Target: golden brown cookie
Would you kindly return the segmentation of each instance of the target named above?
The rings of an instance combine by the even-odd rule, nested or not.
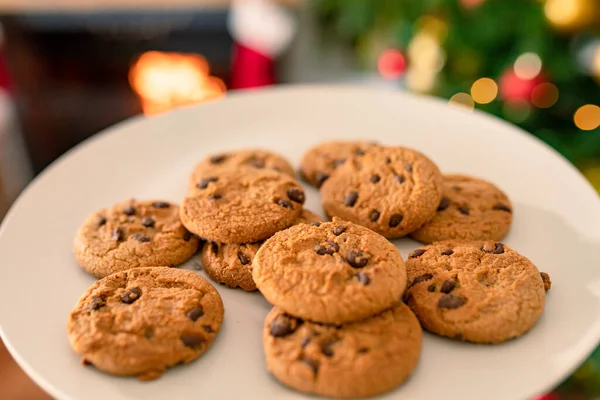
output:
[[[402,384],[412,373],[419,361],[422,342],[422,331],[417,319],[404,303],[397,303],[394,307],[368,319],[339,326],[326,325],[300,320],[285,313],[282,309],[275,306],[267,316],[263,330],[263,342],[268,370],[280,381],[286,385],[302,392],[337,398],[359,398],[373,396],[387,392]]]
[[[223,168],[236,168],[241,166],[245,166],[260,169],[267,169],[281,172],[291,177],[295,177],[294,169],[285,158],[273,152],[261,149],[245,149],[210,155],[196,165],[191,176],[191,181],[194,186],[201,185],[202,180],[212,177],[211,171],[218,171]]]
[[[204,185],[199,186],[183,201],[180,212],[181,221],[190,231],[209,241],[224,243],[249,243],[263,240],[271,236],[276,232],[291,226],[300,214],[306,196],[300,184],[290,177],[277,171],[247,167],[239,167],[234,169],[222,169]]]
[[[491,241],[445,241],[415,250],[409,255],[406,264],[410,284],[405,296],[408,304],[416,314],[424,328],[439,335],[479,343],[499,343],[522,335],[533,327],[542,314],[545,303],[545,286],[543,278],[537,268],[526,258],[502,243]]]
[[[227,244],[212,242],[207,242],[202,249],[202,261],[203,267],[207,275],[214,281],[225,285],[232,288],[240,288],[246,291],[253,291],[257,289],[252,277],[252,260],[263,242],[243,244]],[[322,220],[319,216],[307,210],[303,210],[295,224],[318,222]]]
[[[401,147],[378,147],[370,148],[362,157],[353,157],[335,170],[321,188],[322,203],[326,213],[330,216],[334,216],[363,225],[389,238],[401,237],[415,230],[433,217],[440,202],[442,193],[442,178],[438,167],[420,152]]]
[[[99,278],[131,268],[161,265],[175,266],[186,261],[198,250],[198,238],[185,229],[179,218],[179,207],[175,204],[162,201],[145,201],[129,200],[107,209],[103,209],[88,216],[77,233],[74,242],[74,250],[77,261],[88,272]]]
[[[443,196],[438,207],[436,215],[431,220],[415,231],[410,234],[415,239],[425,243],[454,239],[461,240],[500,240],[505,237],[510,228],[512,220],[512,205],[507,196],[499,189],[491,183],[481,179],[462,175],[444,175],[443,190]]]
[[[404,263],[396,247],[383,237],[364,227],[334,218],[334,221],[317,225],[298,225],[276,234],[265,242],[256,254],[252,265],[254,281],[261,292],[270,303],[297,317],[317,322],[338,324],[363,319],[392,306],[401,296],[406,286],[406,273]]]
[[[113,274],[94,283],[79,300],[69,317],[67,328],[70,343],[75,352],[80,355],[85,364],[92,364],[100,370],[114,375],[137,376],[142,380],[157,379],[167,368],[180,363],[188,363],[196,359],[208,349],[220,328],[224,313],[222,301],[217,291],[206,279],[191,271],[161,267],[138,268]]]
[[[303,156],[300,163],[300,174],[304,180],[314,186],[319,187],[328,179],[333,170],[344,163],[350,156],[361,156],[368,149],[378,145],[372,142],[360,141],[329,141],[320,144],[308,150]]]

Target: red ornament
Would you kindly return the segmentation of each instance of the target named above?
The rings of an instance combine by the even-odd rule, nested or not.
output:
[[[552,393],[550,393],[548,394],[536,397],[534,400],[560,400],[560,399],[557,394]]]
[[[395,79],[399,77],[404,73],[406,66],[406,62],[405,58],[403,54],[400,50],[394,49],[388,49],[381,54],[378,59],[378,69],[380,73],[384,78],[391,79]]]
[[[532,93],[535,87],[546,81],[541,74],[532,79],[522,79],[517,76],[511,68],[504,72],[499,79],[499,91],[501,99],[508,102],[530,102]]]

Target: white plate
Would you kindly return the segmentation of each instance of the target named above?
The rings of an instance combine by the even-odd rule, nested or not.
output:
[[[469,173],[489,179],[504,189],[514,202],[514,225],[505,242],[531,259],[543,271],[550,273],[553,283],[545,313],[535,328],[523,338],[498,346],[472,345],[425,335],[421,362],[411,380],[385,398],[400,399],[524,399],[552,388],[588,356],[600,339],[600,202],[598,196],[573,167],[547,146],[509,125],[479,113],[470,115],[432,99],[411,97],[404,94],[345,87],[300,87],[231,95],[229,99],[152,118],[134,118],[83,144],[51,166],[23,193],[6,218],[0,232],[0,323],[3,339],[21,366],[47,391],[57,399],[88,400],[236,398],[278,399],[304,397],[278,384],[265,370],[260,334],[269,307],[259,294],[219,287],[226,309],[224,325],[211,350],[193,364],[172,369],[155,382],[142,383],[132,378],[115,378],[81,365],[78,357],[70,349],[66,334],[66,317],[83,291],[95,280],[77,266],[72,253],[72,237],[87,214],[130,197],[180,201],[185,193],[188,174],[197,160],[211,152],[257,146],[280,152],[296,164],[304,150],[325,139],[365,138],[415,147],[434,159],[443,171]],[[307,208],[321,212],[317,190],[308,189]],[[397,242],[404,257],[419,244],[405,238]]]

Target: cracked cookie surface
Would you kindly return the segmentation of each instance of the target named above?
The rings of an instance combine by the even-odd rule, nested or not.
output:
[[[196,359],[208,349],[220,329],[224,313],[222,301],[217,291],[206,279],[191,271],[162,267],[133,269],[113,274],[94,283],[79,300],[70,315],[67,327],[69,341],[75,352],[81,355],[84,363],[91,364],[103,371],[114,375],[137,376],[142,380],[157,379],[167,368],[180,363],[188,363]]]
[[[198,250],[199,240],[184,228],[179,218],[179,207],[175,204],[163,201],[144,201],[130,200],[99,211],[87,217],[77,233],[74,242],[74,253],[79,264],[88,272],[99,278],[131,268],[153,266],[175,266],[186,261]]]
[[[392,390],[408,378],[418,363],[421,351],[422,333],[418,320],[406,305],[398,303],[392,308],[370,318],[361,321],[338,326],[326,325],[300,320],[286,314],[282,309],[275,306],[267,316],[263,330],[263,341],[266,360],[268,370],[279,380],[286,385],[300,391],[325,396],[343,398],[355,398],[373,396]]]
[[[213,175],[203,178],[203,182],[183,201],[180,211],[181,220],[188,230],[207,240],[222,243],[250,243],[263,240],[271,236],[276,232],[291,226],[299,215],[305,200],[305,194],[300,184],[292,178],[276,171],[246,167],[214,171]]]
[[[455,239],[460,240],[500,240],[504,238],[510,229],[512,218],[512,204],[506,195],[499,189],[491,183],[481,179],[463,175],[443,175],[443,196],[438,207],[436,215],[428,222],[415,231],[411,233],[411,237],[425,243],[430,243],[438,241]]]
[[[542,314],[545,303],[545,287],[550,288],[549,276],[544,277],[530,260],[501,243],[492,241],[443,241],[415,250],[408,257],[406,263],[409,285],[406,291],[405,298],[425,329],[442,336],[478,343],[499,343],[522,335],[533,327]]]
[[[335,324],[359,320],[370,316],[390,307],[401,297],[406,285],[406,272],[404,263],[396,247],[382,236],[364,227],[336,218],[331,222],[314,225],[298,225],[277,233],[263,244],[256,254],[252,265],[254,281],[261,292],[270,303],[283,309],[295,316],[312,321]]]
[[[442,176],[437,166],[423,154],[411,149],[400,147],[378,147],[370,148],[363,156],[351,158],[335,170],[321,188],[321,197],[324,210],[330,216],[336,216],[365,226],[389,238],[402,237],[415,230],[431,219],[435,214],[442,196]]]

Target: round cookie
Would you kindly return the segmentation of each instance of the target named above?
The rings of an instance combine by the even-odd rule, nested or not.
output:
[[[329,141],[320,144],[308,150],[303,156],[300,163],[300,174],[304,180],[314,186],[319,187],[328,179],[333,170],[343,163],[351,156],[361,156],[367,149],[378,145],[374,143],[363,141]]]
[[[196,165],[190,179],[197,185],[204,176],[212,171],[223,168],[236,168],[242,166],[252,167],[258,169],[268,169],[281,172],[291,177],[295,177],[295,173],[293,168],[286,159],[279,155],[270,151],[259,149],[246,149],[210,155]]]
[[[392,306],[401,296],[406,286],[406,273],[404,263],[396,247],[383,237],[364,227],[337,219],[331,222],[311,225],[298,225],[277,233],[263,244],[256,254],[252,265],[254,282],[268,301],[297,317],[317,322],[339,324],[363,319]]]
[[[302,187],[292,178],[276,171],[246,167],[240,167],[235,169],[223,169],[197,188],[183,201],[180,211],[181,220],[188,230],[209,241],[224,243],[250,243],[266,239],[275,233],[292,225],[301,212],[305,197]]]
[[[252,260],[263,242],[243,244],[226,244],[211,242],[205,244],[202,250],[202,260],[203,268],[207,275],[214,281],[225,285],[232,288],[240,288],[246,291],[255,291],[257,288],[252,277]],[[305,223],[318,222],[322,219],[315,214],[307,210],[303,210],[295,224]]]
[[[74,253],[79,264],[88,272],[99,278],[131,268],[161,265],[175,266],[184,262],[198,250],[199,240],[184,228],[179,218],[179,207],[172,203],[161,201],[139,201],[132,199],[107,209],[103,209],[87,217],[77,233],[74,242]]]
[[[334,398],[359,398],[373,396],[390,391],[405,381],[412,373],[419,361],[422,343],[422,331],[417,319],[404,303],[397,303],[394,307],[365,320],[338,326],[326,325],[300,320],[285,314],[283,310],[277,307],[273,308],[267,316],[263,330],[263,340],[267,369],[280,381],[290,387],[300,391]]]
[[[481,179],[460,175],[444,175],[443,186],[443,196],[438,207],[436,215],[428,222],[410,234],[415,239],[425,243],[454,239],[459,240],[500,240],[505,237],[510,228],[512,220],[512,205],[507,196],[499,189],[491,183]]]
[[[334,216],[363,225],[389,238],[401,237],[415,230],[431,219],[435,214],[442,196],[442,176],[437,166],[420,152],[400,147],[373,147],[360,157],[353,157],[335,170],[321,188],[321,196],[324,209],[329,216]]]
[[[537,268],[525,257],[501,243],[490,241],[444,241],[413,251],[409,256],[406,263],[408,277],[410,284],[405,295],[407,303],[415,313],[425,329],[442,336],[478,343],[499,343],[522,335],[533,327],[543,312],[545,301],[545,282]]]
[[[75,352],[82,356],[83,364],[92,364],[100,370],[114,375],[135,376],[142,380],[157,379],[167,368],[180,363],[188,363],[196,359],[209,348],[220,328],[224,313],[222,301],[217,291],[206,279],[191,271],[161,267],[133,269],[113,274],[94,283],[79,300],[69,317],[67,328],[70,343]]]

